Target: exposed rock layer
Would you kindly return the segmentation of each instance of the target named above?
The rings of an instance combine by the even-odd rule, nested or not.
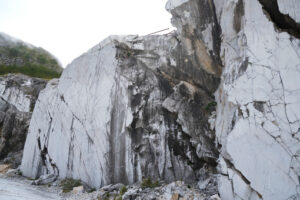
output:
[[[1,99],[15,107],[18,110],[22,112],[32,112],[40,91],[45,88],[46,84],[46,81],[38,78],[33,78],[23,75],[19,74],[17,75],[13,74],[9,74],[4,76],[0,76],[0,95]]]
[[[56,173],[61,177],[70,177],[79,178],[92,185],[99,186],[117,182],[132,183],[141,180],[143,176],[170,181],[180,179],[192,182],[199,177],[200,169],[214,167],[216,163],[217,154],[213,143],[214,135],[210,129],[207,120],[210,112],[204,108],[213,100],[212,95],[218,83],[218,78],[214,75],[208,74],[199,66],[195,66],[184,59],[194,59],[183,53],[177,35],[171,35],[141,37],[131,36],[121,38],[115,37],[110,37],[73,62],[64,72],[60,80],[50,81],[45,90],[41,92],[33,116],[26,144],[22,165],[23,173],[28,176],[35,177],[45,173]],[[197,73],[205,75],[207,86],[202,85],[203,89],[195,84],[200,82],[192,76]],[[184,66],[191,71],[180,72]]]
[[[44,173],[55,173],[61,177],[68,177],[79,178],[92,185],[99,186],[117,182],[132,183],[141,180],[143,176],[170,181],[181,179],[191,183],[207,173],[215,172],[217,153],[214,143],[214,134],[209,127],[208,118],[214,108],[210,105],[214,103],[213,92],[217,89],[221,69],[219,59],[213,59],[217,54],[219,43],[208,39],[202,41],[200,37],[203,31],[211,37],[219,38],[218,32],[214,34],[216,18],[212,9],[205,17],[211,22],[211,27],[198,31],[198,27],[206,22],[194,20],[192,25],[180,27],[180,35],[175,34],[141,37],[134,36],[122,37],[110,37],[74,61],[64,72],[59,81],[51,81],[41,94],[34,112],[26,144],[22,165],[23,174],[32,177],[36,177]],[[200,13],[199,9],[207,4],[195,7],[195,13]],[[178,8],[175,12],[180,13],[183,8]],[[206,48],[204,41],[213,49]]]
[[[218,101],[216,127],[217,142],[221,147],[219,165],[220,169],[219,190],[222,199],[299,199],[299,172],[300,167],[299,156],[300,146],[299,142],[300,118],[299,85],[300,75],[299,70],[300,56],[300,42],[298,38],[298,17],[290,13],[299,13],[299,9],[300,1],[278,1],[279,8],[276,1],[253,0],[249,1],[241,0],[233,1],[215,1],[217,15],[222,31],[221,55],[224,67],[220,89],[215,93]],[[240,15],[236,15],[236,8],[243,6],[243,11]],[[240,21],[238,30],[231,22]],[[285,13],[280,12],[284,7]]]
[[[20,75],[14,75],[10,74],[5,76],[0,77],[0,158],[1,162],[10,163],[15,168],[21,163],[22,155],[23,150],[29,124],[31,117],[31,110],[33,110],[34,105],[36,101],[39,91],[45,87],[46,81],[40,79],[30,78],[26,76]]]

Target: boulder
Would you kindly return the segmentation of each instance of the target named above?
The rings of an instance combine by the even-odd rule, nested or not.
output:
[[[83,186],[79,186],[77,187],[73,187],[73,188],[72,192],[75,193],[82,193],[84,191],[84,187]]]

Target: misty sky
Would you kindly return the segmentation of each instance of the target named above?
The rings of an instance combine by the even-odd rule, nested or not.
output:
[[[40,46],[52,53],[61,61],[64,67],[75,58],[110,35],[138,34],[143,35],[167,28],[171,28],[170,20],[171,16],[165,9],[166,0],[0,0],[0,32],[4,32],[36,46]]]

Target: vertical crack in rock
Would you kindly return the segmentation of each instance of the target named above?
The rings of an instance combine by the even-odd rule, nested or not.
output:
[[[258,0],[261,4],[263,7],[263,8],[268,14],[272,21],[276,27],[283,31],[285,31],[297,38],[300,39],[300,24],[298,23],[292,18],[287,14],[285,14],[281,13],[279,9],[277,0]]]
[[[74,118],[73,116],[70,129],[71,133],[70,132],[71,136],[70,143],[69,145],[68,156],[67,169],[71,169],[68,171],[72,172],[73,171],[73,167],[74,151],[74,141],[75,133],[73,125],[74,127]],[[70,176],[72,175],[70,174],[69,174]]]
[[[0,159],[2,159],[10,152],[10,148],[14,148],[9,144],[10,140],[9,139],[12,135],[14,124],[16,120],[16,114],[15,112],[11,110],[12,111],[8,111],[6,115],[8,115],[7,116],[3,123],[5,125],[1,127],[2,131],[2,134],[0,142],[1,142],[0,149]]]
[[[121,182],[124,183],[128,183],[128,179],[126,173],[126,166],[125,159],[126,153],[125,138],[125,134],[122,130],[124,123],[124,117],[125,119],[124,112],[125,112],[122,103],[122,95],[120,87],[118,82],[120,77],[116,77],[116,87],[114,92],[112,93],[113,97],[113,107],[111,112],[110,123],[109,144],[109,163],[108,168],[109,166],[110,182],[113,183],[117,183]]]
[[[39,136],[37,139],[38,147],[40,151],[40,154],[43,167],[46,171],[46,174],[48,174],[52,173],[58,176],[59,176],[59,170],[55,163],[51,158],[48,152],[48,145],[49,139],[51,132],[52,125],[53,119],[50,113],[48,112],[49,117],[50,121],[49,122],[49,126],[43,142],[41,142],[41,138]],[[52,169],[52,171],[49,170],[49,167],[53,168]],[[39,132],[41,135],[41,131],[39,128]]]

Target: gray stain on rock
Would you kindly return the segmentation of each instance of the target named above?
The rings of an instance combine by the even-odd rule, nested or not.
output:
[[[234,10],[234,17],[233,26],[236,32],[238,33],[241,29],[242,23],[242,19],[244,15],[244,4],[243,0],[238,0],[238,1]]]

